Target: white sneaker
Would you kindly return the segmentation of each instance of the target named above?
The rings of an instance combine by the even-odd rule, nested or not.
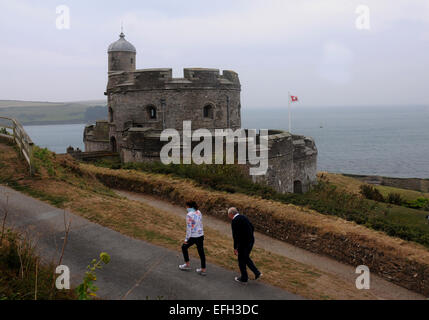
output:
[[[234,280],[239,283],[243,285],[247,285],[247,282],[245,282],[241,280],[241,277],[235,277]]]
[[[203,270],[201,268],[197,268],[199,269],[196,269],[196,271],[199,275],[204,276],[206,276],[207,275],[205,271],[201,271]]]
[[[179,265],[179,269],[183,271],[190,271],[191,269],[191,267],[186,264],[182,264],[184,265]]]

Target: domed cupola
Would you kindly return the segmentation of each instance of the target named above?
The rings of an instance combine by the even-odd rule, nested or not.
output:
[[[120,33],[120,39],[110,45],[108,49],[108,54],[109,58],[108,69],[109,72],[114,72],[121,71],[132,72],[136,70],[136,49],[129,41],[125,40],[125,36],[123,32]]]
[[[110,45],[108,49],[108,52],[131,52],[136,53],[136,49],[131,43],[126,40],[125,41],[125,36],[123,32],[121,32],[120,37],[120,39]]]

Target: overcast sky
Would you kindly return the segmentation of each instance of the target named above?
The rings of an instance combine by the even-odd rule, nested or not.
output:
[[[429,104],[429,0],[368,0],[364,1],[344,0],[209,0],[79,1],[44,1],[0,0],[0,28],[1,32],[0,63],[0,100],[9,99],[47,101],[69,101],[103,99],[107,80],[107,46],[118,39],[123,20],[125,37],[137,47],[137,68],[172,67],[175,76],[182,77],[184,67],[206,67],[234,70],[239,73],[242,84],[242,104],[246,107],[280,107],[287,104],[287,91],[300,97],[302,105],[321,106],[385,105],[400,104]],[[356,28],[356,8],[360,5],[367,5],[370,10],[370,30]],[[58,5],[67,5],[70,9],[70,30],[58,30],[56,24]]]

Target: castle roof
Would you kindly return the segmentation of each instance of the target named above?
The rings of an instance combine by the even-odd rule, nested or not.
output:
[[[131,43],[126,40],[125,41],[125,36],[123,32],[121,32],[120,37],[120,39],[110,45],[108,49],[108,52],[132,52],[136,53],[136,49]]]

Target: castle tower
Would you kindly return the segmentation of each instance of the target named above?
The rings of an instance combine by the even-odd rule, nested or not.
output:
[[[120,39],[110,45],[108,49],[108,72],[124,71],[128,72],[132,72],[136,71],[136,49],[129,41],[125,40],[125,36],[123,32],[120,33]]]

